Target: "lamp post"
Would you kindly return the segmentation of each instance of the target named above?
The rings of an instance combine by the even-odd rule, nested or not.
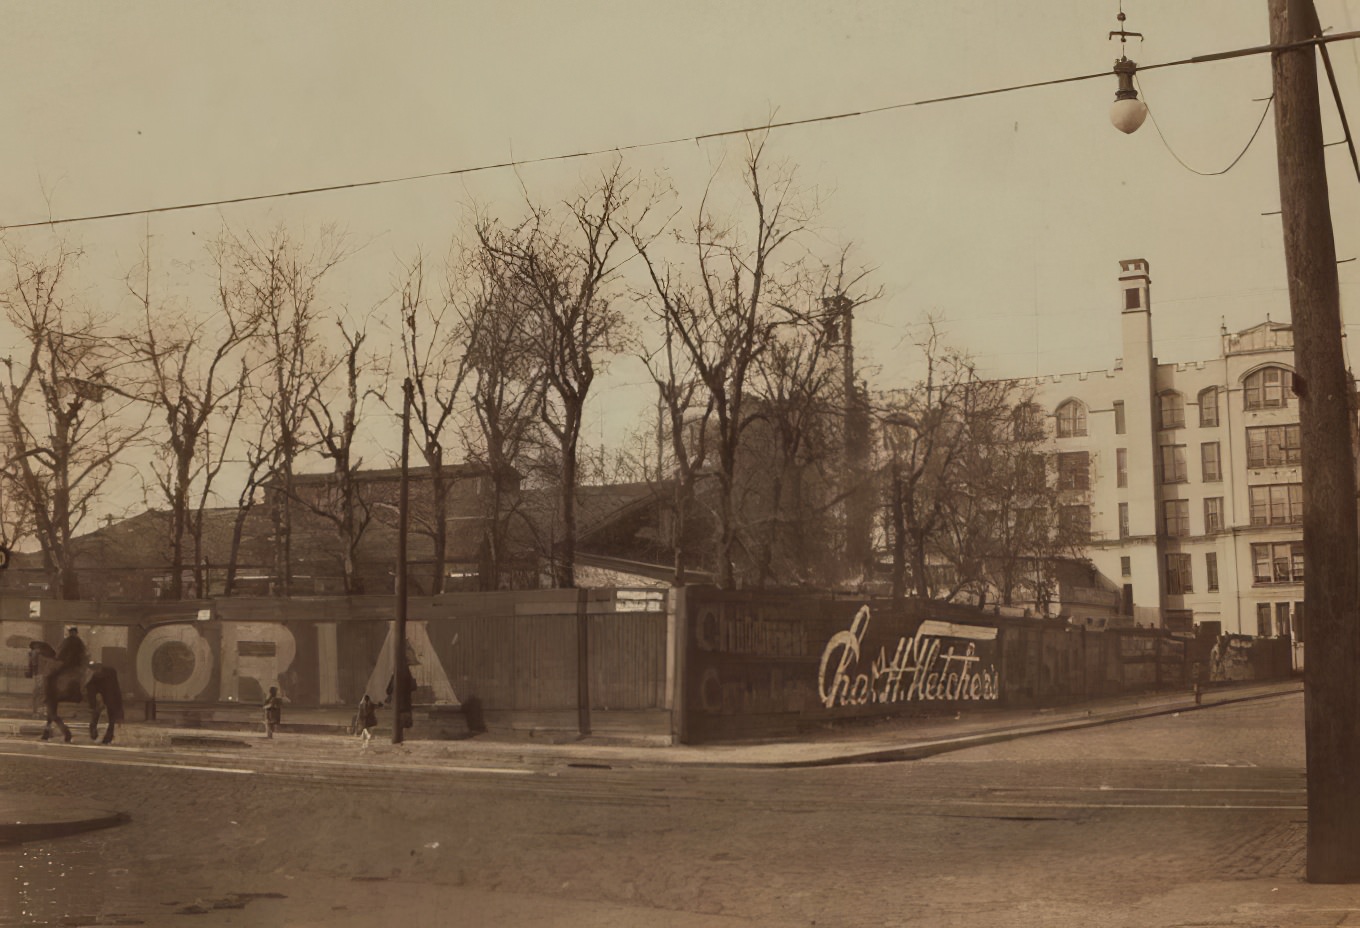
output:
[[[409,377],[403,382],[403,400],[397,542],[397,567],[395,581],[396,609],[393,639],[393,687],[394,717],[392,743],[399,744],[403,742],[406,714],[410,709],[411,697],[406,652],[407,634],[407,531],[409,503],[409,453],[411,408],[413,397],[413,383]]]

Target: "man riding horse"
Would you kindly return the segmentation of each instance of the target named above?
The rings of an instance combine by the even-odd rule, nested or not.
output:
[[[55,657],[63,669],[82,668],[88,663],[88,652],[85,644],[79,636],[79,629],[73,626],[67,629],[67,636],[61,643],[57,650]]]
[[[47,714],[47,722],[42,739],[49,739],[54,724],[59,728],[68,742],[72,739],[69,730],[56,711],[60,702],[88,702],[91,713],[90,736],[96,739],[101,707],[108,710],[108,724],[103,742],[112,742],[115,722],[123,722],[122,695],[116,672],[112,667],[88,662],[88,652],[75,627],[71,627],[53,657],[50,646],[38,641],[30,643],[29,674],[42,680]]]
[[[73,626],[67,629],[67,634],[58,647],[55,656],[57,667],[48,673],[48,685],[52,687],[58,700],[79,702],[89,662],[87,646],[80,637],[78,628]]]

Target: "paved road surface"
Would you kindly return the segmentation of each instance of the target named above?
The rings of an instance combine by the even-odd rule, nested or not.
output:
[[[1305,818],[1301,697],[1296,695],[981,747],[916,762],[805,769],[617,768],[515,764],[477,769],[413,763],[379,751],[321,756],[280,743],[246,750],[98,749],[0,741],[0,775],[27,790],[118,807],[133,816],[128,826],[9,851],[25,883],[0,908],[0,923],[84,916],[74,924],[294,925],[833,926],[1316,926],[1360,923],[1360,887],[1312,887],[1300,882]]]

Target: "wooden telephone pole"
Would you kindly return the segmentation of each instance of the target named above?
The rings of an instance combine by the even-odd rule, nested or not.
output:
[[[1358,560],[1355,460],[1352,442],[1355,415],[1342,342],[1337,270],[1321,124],[1315,44],[1272,52],[1276,134],[1283,233],[1295,346],[1296,388],[1299,404],[1303,478],[1306,633],[1305,699],[1308,811],[1306,879],[1316,883],[1360,883],[1360,794],[1355,778],[1360,772],[1360,564]],[[1313,0],[1268,0],[1271,44],[1278,46],[1320,36]]]

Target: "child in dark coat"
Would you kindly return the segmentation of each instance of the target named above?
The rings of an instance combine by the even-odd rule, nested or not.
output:
[[[275,728],[281,723],[281,711],[283,700],[279,694],[277,686],[271,686],[262,706],[264,714],[266,737],[272,739]]]
[[[364,693],[358,705],[355,723],[356,729],[366,745],[371,741],[373,730],[377,725],[376,706],[368,694]]]

